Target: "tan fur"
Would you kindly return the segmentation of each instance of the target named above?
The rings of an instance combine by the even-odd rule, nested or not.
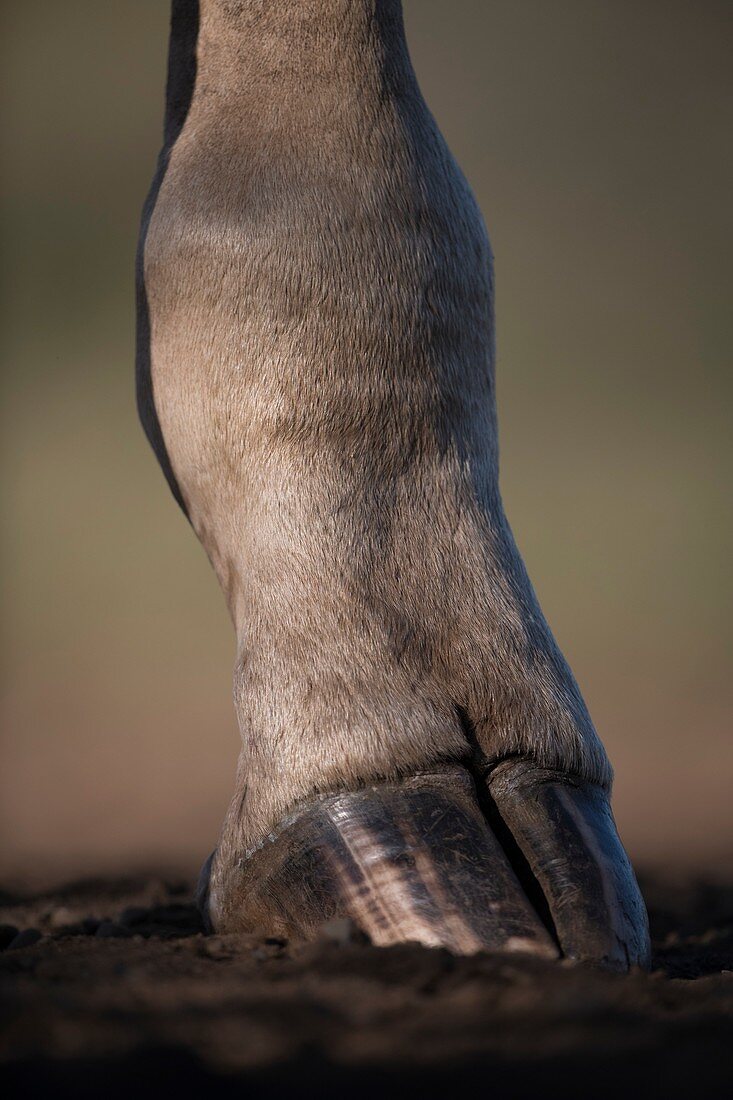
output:
[[[407,54],[398,0],[201,0],[194,97],[172,147],[144,243],[144,278],[150,316],[152,389],[165,447],[190,518],[226,593],[238,640],[234,695],[243,742],[235,797],[224,828],[214,879],[304,798],[467,755],[467,725],[489,759],[521,751],[607,785],[611,773],[578,690],[545,622],[504,517],[499,495],[494,387],[491,253],[479,210],[421,97]]]

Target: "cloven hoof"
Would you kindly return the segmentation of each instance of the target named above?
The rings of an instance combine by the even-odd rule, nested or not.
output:
[[[200,903],[213,928],[226,932],[262,930],[296,939],[317,939],[325,925],[354,927],[379,946],[414,941],[468,955],[480,950],[523,951],[549,958],[567,957],[621,970],[650,963],[647,915],[630,865],[618,837],[606,793],[599,787],[542,768],[529,759],[514,758],[501,763],[475,782],[469,770],[457,765],[443,765],[406,779],[324,796],[300,808],[211,891],[208,882],[211,859],[203,870]]]

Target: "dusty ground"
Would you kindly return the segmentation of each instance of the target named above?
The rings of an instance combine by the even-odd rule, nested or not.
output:
[[[289,945],[278,940],[203,935],[186,886],[157,879],[79,883],[43,896],[0,898],[1,943],[2,1033],[0,1049],[5,1096],[143,1097],[174,1088],[179,1097],[192,1094],[229,1095],[369,1096],[416,1084],[422,1096],[448,1096],[462,1089],[492,1097],[617,1097],[624,1092],[652,1097],[725,1096],[733,1069],[733,884],[663,879],[660,875],[641,878],[651,917],[655,949],[654,972],[621,976],[521,957],[483,955],[466,959],[412,945],[382,950],[354,941],[344,926],[329,927],[316,945]],[[14,929],[37,929],[13,943]]]

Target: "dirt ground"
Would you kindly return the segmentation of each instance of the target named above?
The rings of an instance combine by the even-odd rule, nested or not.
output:
[[[651,974],[614,975],[567,963],[550,963],[522,956],[479,955],[467,959],[413,945],[379,949],[359,941],[344,923],[326,927],[319,943],[298,946],[275,939],[204,935],[190,900],[190,885],[157,878],[80,882],[44,895],[0,897],[2,1010],[1,1070],[5,1096],[130,1097],[175,1090],[175,1095],[258,1096],[371,1096],[414,1087],[424,1096],[451,1096],[463,1089],[493,1097],[619,1097],[724,1096],[733,1072],[733,883],[642,875],[652,926],[655,962]]]

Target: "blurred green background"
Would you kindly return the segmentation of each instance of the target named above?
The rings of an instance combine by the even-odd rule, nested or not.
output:
[[[623,837],[637,859],[690,863],[718,861],[731,849],[730,495],[732,82],[730,59],[733,4],[711,0],[406,0],[405,12],[413,58],[425,95],[478,197],[496,254],[502,483],[507,511],[546,612],[577,676],[617,771],[615,806]],[[213,845],[232,788],[238,738],[230,696],[234,637],[213,574],[163,480],[136,420],[133,392],[133,261],[139,212],[151,175],[161,133],[168,13],[167,1],[17,0],[2,5],[3,423],[4,632],[0,874],[33,880],[151,865],[192,869]]]

